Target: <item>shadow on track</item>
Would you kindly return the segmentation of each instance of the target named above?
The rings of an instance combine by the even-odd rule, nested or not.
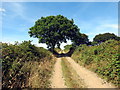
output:
[[[71,57],[71,56],[73,53],[75,49],[76,48],[72,48],[72,46],[69,51],[70,52],[64,53],[59,54],[59,53],[55,51],[51,51],[54,55],[54,56],[58,58],[63,57]]]

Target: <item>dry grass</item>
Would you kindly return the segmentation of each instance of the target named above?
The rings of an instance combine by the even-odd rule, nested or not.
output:
[[[28,80],[28,86],[32,88],[49,88],[50,86],[50,80],[49,80],[52,74],[52,72],[55,61],[54,59],[53,59],[49,61],[47,60],[43,60],[45,61],[40,63],[36,62],[33,62],[31,66],[32,68],[31,69],[30,76]]]

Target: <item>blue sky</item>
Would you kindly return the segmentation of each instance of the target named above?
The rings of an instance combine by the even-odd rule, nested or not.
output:
[[[30,38],[28,33],[29,29],[29,28],[33,26],[35,21],[39,19],[39,18],[43,16],[58,15],[60,14],[63,15],[69,19],[74,19],[75,24],[80,28],[80,32],[83,33],[87,34],[91,42],[94,37],[94,36],[100,33],[104,33],[108,32],[113,33],[117,35],[118,33],[118,3],[116,2],[74,2],[51,2],[12,2],[6,3],[8,2],[3,2],[2,5],[1,9],[0,7],[0,12],[2,12],[2,42],[6,42],[13,43],[16,41],[20,41],[19,42],[26,40],[33,40],[33,44],[37,44],[35,45],[40,46],[46,47],[46,45],[44,44],[40,44],[38,43],[38,39],[32,38]],[[69,44],[72,42],[68,41],[68,45]],[[66,44],[62,44],[62,48],[64,45]]]

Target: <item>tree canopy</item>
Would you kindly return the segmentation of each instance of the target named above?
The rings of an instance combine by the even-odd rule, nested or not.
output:
[[[105,34],[100,34],[95,36],[93,39],[94,42],[98,42],[99,43],[104,42],[110,39],[119,40],[120,40],[120,37],[119,37],[112,33],[103,33]]]
[[[75,37],[74,35],[73,44],[79,46],[81,44],[87,44],[89,41],[88,36],[86,34],[78,33]]]
[[[69,19],[61,15],[56,15],[58,16],[52,16],[42,17],[36,21],[34,26],[30,28],[30,31],[28,32],[30,35],[30,37],[38,38],[39,39],[39,43],[46,43],[49,49],[50,48],[54,49],[56,47],[54,46],[60,47],[60,45],[62,42],[66,43],[68,39],[69,41],[70,39],[73,43],[75,39],[75,38],[80,35],[80,31],[79,33],[80,29],[76,26],[78,25],[75,25],[73,19],[69,20]]]

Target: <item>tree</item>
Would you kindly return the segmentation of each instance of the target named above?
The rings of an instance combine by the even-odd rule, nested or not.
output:
[[[103,33],[105,34],[100,34],[95,36],[93,40],[95,42],[102,43],[100,42],[105,42],[107,40],[112,39],[116,40],[120,40],[120,37],[119,37],[112,33]]]
[[[71,45],[73,44],[64,46],[64,51],[67,51],[71,49],[69,48],[74,47]]]
[[[85,34],[78,33],[74,38],[73,40],[73,44],[79,46],[81,44],[88,44],[89,40],[87,35]]]
[[[93,41],[92,43],[91,41],[91,45],[93,45],[91,46],[98,45],[98,42]]]
[[[80,30],[74,23],[73,19],[71,20],[70,20],[65,17],[61,15],[56,15],[58,16],[52,16],[42,17],[36,21],[34,26],[30,28],[30,31],[28,32],[30,35],[30,37],[38,38],[39,39],[39,43],[47,43],[45,44],[49,47],[47,48],[51,48],[51,50],[54,50],[55,46],[60,47],[60,45],[62,42],[66,43],[68,39],[69,40],[73,41],[74,40],[76,35],[81,33],[78,31]]]

